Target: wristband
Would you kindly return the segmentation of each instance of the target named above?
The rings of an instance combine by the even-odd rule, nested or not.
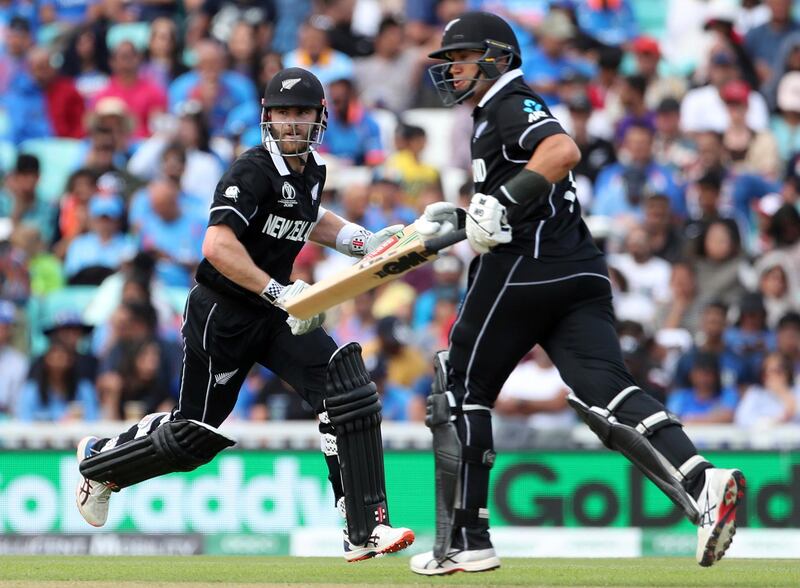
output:
[[[532,201],[540,201],[547,198],[553,185],[542,175],[535,171],[524,169],[515,176],[501,186],[495,196],[503,195],[512,205],[525,204]]]
[[[284,289],[285,287],[274,279],[270,279],[266,286],[262,291],[260,295],[271,304],[274,304],[276,300]]]
[[[372,233],[363,227],[355,223],[346,223],[340,230],[336,238],[336,249],[341,253],[354,257],[362,257],[365,255],[367,242]]]

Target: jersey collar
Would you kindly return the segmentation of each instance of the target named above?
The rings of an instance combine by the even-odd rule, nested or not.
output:
[[[507,72],[501,75],[490,88],[477,105],[477,108],[482,108],[497,94],[506,86],[515,79],[523,76],[523,72],[518,68]]]
[[[281,176],[285,176],[290,175],[290,171],[281,153],[278,145],[273,141],[267,141],[264,146],[266,151],[270,154],[274,165],[276,169]]]

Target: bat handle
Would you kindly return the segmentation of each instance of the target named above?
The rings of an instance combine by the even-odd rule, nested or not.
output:
[[[466,228],[461,228],[439,237],[434,237],[425,241],[424,242],[426,250],[434,253],[439,251],[466,239]]]

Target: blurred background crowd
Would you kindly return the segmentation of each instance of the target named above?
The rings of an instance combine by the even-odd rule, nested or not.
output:
[[[442,109],[425,69],[447,22],[469,8],[491,11],[511,21],[522,46],[524,76],[578,143],[584,157],[575,172],[586,222],[609,259],[623,353],[637,380],[687,423],[734,423],[746,427],[800,421],[800,179],[800,0],[0,0],[0,420],[49,421],[133,418],[176,402],[181,374],[181,311],[198,262],[209,204],[221,173],[239,153],[259,143],[260,96],[271,77],[283,67],[302,66],[314,72],[325,85],[331,119],[321,147],[329,166],[324,205],[372,230],[413,221],[428,203],[442,199],[469,202],[471,108]],[[383,397],[386,420],[423,420],[433,352],[444,347],[464,291],[472,251],[462,243],[433,264],[329,312],[327,328],[338,342],[358,340]],[[553,438],[576,420],[564,401],[568,390],[543,350],[537,348],[516,368],[497,402],[499,444],[516,445]],[[272,373],[257,366],[246,380],[232,419],[276,420],[313,418],[304,402]],[[337,253],[307,244],[296,263],[295,278],[315,281],[352,263]]]

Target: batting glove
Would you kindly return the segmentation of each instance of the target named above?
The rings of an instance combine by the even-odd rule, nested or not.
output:
[[[512,231],[507,222],[506,209],[497,199],[490,195],[476,193],[472,198],[467,216],[466,229],[467,238],[473,248],[479,253],[487,253],[492,248],[500,244],[509,243],[512,239]]]
[[[325,317],[325,313],[321,313],[309,319],[302,319],[289,315],[286,321],[290,328],[293,335],[302,335],[310,332],[318,328],[324,323]],[[281,307],[285,306],[285,303],[302,293],[310,285],[301,280],[297,280],[285,288],[276,299],[274,304]]]
[[[381,245],[386,241],[390,239],[397,233],[403,229],[405,225],[399,224],[389,226],[369,235],[366,241],[366,243],[364,255],[367,255],[380,248]]]
[[[416,220],[415,225],[418,233],[424,237],[439,237],[454,231],[459,225],[457,209],[454,204],[447,202],[437,202],[427,205],[422,215]]]

